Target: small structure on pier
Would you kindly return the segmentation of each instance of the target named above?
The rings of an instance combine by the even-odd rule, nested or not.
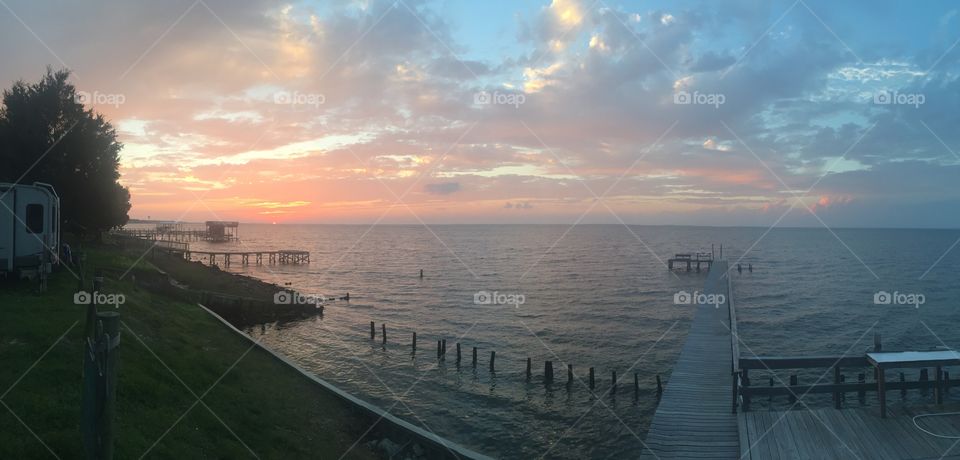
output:
[[[221,242],[238,241],[238,222],[234,221],[206,221],[206,240],[214,242]]]
[[[685,266],[686,271],[691,271],[692,266],[695,266],[697,272],[701,271],[701,264],[704,264],[707,269],[709,269],[714,261],[713,254],[704,252],[698,252],[694,254],[688,253],[678,253],[672,258],[668,259],[668,269],[673,270],[675,265]]]

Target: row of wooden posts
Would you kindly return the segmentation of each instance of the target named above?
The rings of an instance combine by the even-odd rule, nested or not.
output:
[[[553,361],[548,360],[544,362],[544,384],[548,385],[554,382],[554,370]],[[447,349],[446,339],[438,339],[437,344],[437,360],[445,360]],[[596,388],[596,376],[594,367],[589,367],[588,387],[592,390]],[[567,363],[567,387],[572,386],[574,380],[573,365]],[[611,370],[611,386],[610,393],[615,394],[617,390],[617,370]],[[528,357],[526,361],[526,378],[528,382],[532,379],[532,359]],[[495,372],[496,351],[490,351],[489,369],[491,373]],[[656,375],[657,394],[659,398],[664,390],[660,374]],[[472,366],[476,369],[478,362],[478,347],[472,347]],[[460,364],[462,360],[462,349],[459,341],[456,345],[456,363]],[[385,324],[381,324],[381,340],[384,346],[387,342],[387,332]],[[413,331],[411,345],[412,353],[416,353],[417,345],[417,333]],[[370,339],[375,341],[376,337],[375,321],[370,321]],[[634,393],[639,394],[639,373],[634,372]]]

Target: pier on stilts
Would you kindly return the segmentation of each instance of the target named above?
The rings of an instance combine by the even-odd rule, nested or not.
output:
[[[721,258],[711,262],[702,294],[725,294],[726,303],[697,305],[688,336],[668,380],[645,439],[641,459],[709,458],[724,459],[947,459],[960,460],[960,403],[947,397],[951,388],[960,385],[960,379],[950,377],[949,367],[960,367],[960,352],[938,346],[925,351],[891,351],[883,349],[880,333],[874,330],[873,347],[854,345],[840,356],[741,356],[741,344],[729,264]],[[783,375],[800,369],[818,377],[801,383],[799,374]],[[770,408],[752,409],[750,404],[760,397]],[[681,263],[697,261],[694,257],[680,259]],[[809,395],[829,395],[812,400]],[[891,375],[894,369],[909,370]]]
[[[250,265],[252,259],[252,263],[256,265],[263,265],[266,260],[267,264],[310,264],[310,255],[309,251],[297,250],[255,251],[238,251],[234,252],[224,251],[202,251],[188,250],[181,255],[187,260],[194,260],[194,256],[200,256],[199,261],[205,261],[209,265],[216,265],[221,264],[225,267],[229,267],[233,263],[238,262],[242,265]]]

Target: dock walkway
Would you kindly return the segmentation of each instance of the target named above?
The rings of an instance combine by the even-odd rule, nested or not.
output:
[[[726,302],[718,307],[711,304],[692,306],[697,309],[684,346],[672,372],[650,426],[645,442],[649,449],[644,449],[641,458],[717,458],[732,459],[740,456],[737,415],[732,412],[733,405],[731,388],[732,374],[732,358],[729,304],[730,300],[729,283],[727,278],[728,262],[721,260],[713,261],[702,294],[724,294]]]

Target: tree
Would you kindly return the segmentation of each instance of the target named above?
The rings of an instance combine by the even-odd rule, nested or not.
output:
[[[123,146],[118,140],[114,128],[102,115],[86,108],[78,98],[76,88],[68,82],[70,74],[68,70],[53,71],[50,67],[38,83],[30,84],[18,80],[9,90],[3,91],[0,113],[0,181],[29,184],[38,181],[52,183],[61,199],[62,229],[81,235],[98,235],[103,231],[122,226],[127,223],[130,206],[130,195],[128,189],[119,183],[119,154]]]

